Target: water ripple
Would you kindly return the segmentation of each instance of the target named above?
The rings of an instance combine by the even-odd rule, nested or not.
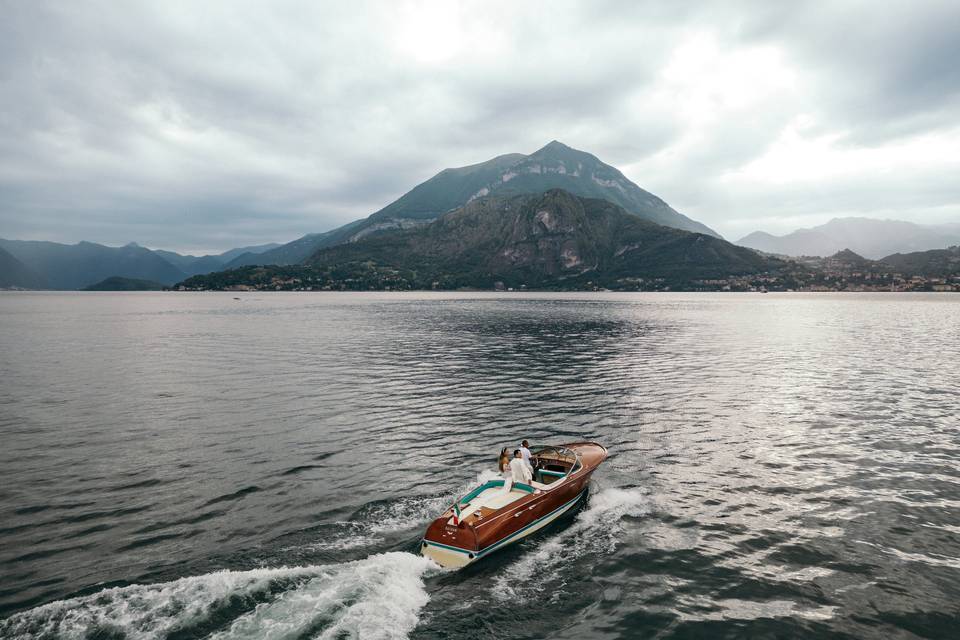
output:
[[[232,295],[1,293],[0,434],[0,635],[13,636],[237,637],[370,635],[369,621],[388,621],[393,637],[599,637],[951,637],[960,618],[960,399],[960,297],[947,295],[381,294],[257,295],[237,304]],[[491,467],[496,451],[523,438],[538,442],[596,438],[611,447],[587,504],[565,521],[464,571],[436,574],[411,554],[427,521]]]

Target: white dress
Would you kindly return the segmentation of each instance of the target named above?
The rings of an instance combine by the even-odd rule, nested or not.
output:
[[[501,473],[501,476],[504,481],[503,490],[504,493],[509,493],[511,490],[513,482],[513,477],[511,468],[508,464]]]

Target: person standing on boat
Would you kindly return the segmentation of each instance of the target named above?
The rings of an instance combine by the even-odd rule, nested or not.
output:
[[[527,465],[530,470],[531,476],[532,476],[534,472],[534,468],[531,459],[532,454],[529,448],[529,443],[527,440],[523,440],[519,450],[524,461]]]
[[[522,483],[529,484],[532,480],[533,476],[530,464],[523,458],[520,449],[514,451],[514,458],[510,463],[510,468],[512,479],[514,483]]]

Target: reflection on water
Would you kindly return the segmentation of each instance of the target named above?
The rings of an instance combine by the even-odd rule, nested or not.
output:
[[[0,434],[0,632],[1,636],[288,637],[539,637],[565,635],[620,637],[866,636],[951,637],[960,618],[960,430],[960,297],[947,295],[529,294],[346,294],[288,295],[0,293]],[[460,573],[441,573],[411,554],[428,519],[490,469],[497,449],[525,437],[537,443],[596,438],[611,448],[585,507],[557,526]]]

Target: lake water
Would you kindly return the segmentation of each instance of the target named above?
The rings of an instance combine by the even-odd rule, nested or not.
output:
[[[7,638],[619,638],[957,638],[960,620],[960,294],[297,294],[21,293],[0,293],[0,637]],[[464,571],[445,573],[413,553],[428,521],[492,469],[498,449],[524,438],[540,444],[590,439],[606,444],[612,455],[594,476],[589,500],[574,515]]]

